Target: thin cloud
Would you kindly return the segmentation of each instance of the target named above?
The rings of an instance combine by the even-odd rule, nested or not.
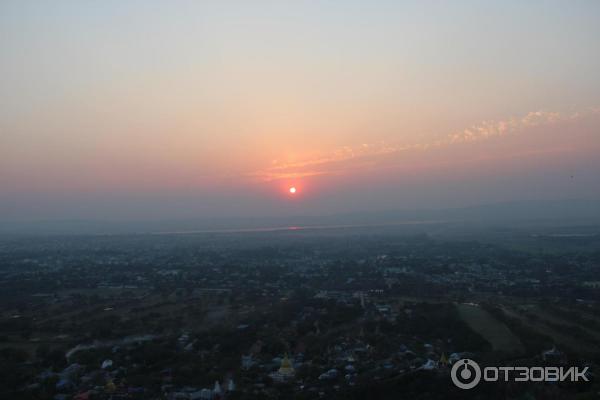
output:
[[[398,155],[411,150],[425,150],[440,147],[458,145],[463,143],[486,140],[495,137],[499,137],[518,133],[527,128],[551,125],[564,121],[575,120],[591,114],[600,114],[600,108],[590,108],[585,110],[569,113],[565,113],[545,111],[532,111],[521,117],[512,117],[508,119],[499,121],[491,120],[480,123],[432,142],[407,145],[396,145],[384,142],[365,143],[355,147],[345,146],[327,154],[291,163],[276,164],[268,168],[247,174],[247,176],[263,181],[269,181],[327,175],[333,175],[342,173],[350,167],[368,166],[372,168],[380,160]]]

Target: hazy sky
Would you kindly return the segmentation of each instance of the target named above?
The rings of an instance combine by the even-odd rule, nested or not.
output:
[[[600,1],[587,1],[416,2],[401,1],[13,1],[0,1],[0,219],[125,218],[170,218],[232,215],[247,216],[331,213],[341,211],[451,207],[512,200],[579,198],[600,198]],[[299,188],[295,196],[286,192],[290,185]]]

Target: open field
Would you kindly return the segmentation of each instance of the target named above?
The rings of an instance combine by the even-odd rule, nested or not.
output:
[[[588,328],[581,324],[575,321],[557,313],[553,313],[537,305],[528,307],[525,312],[523,309],[517,309],[503,308],[503,312],[509,317],[517,319],[525,326],[535,331],[542,333],[551,338],[558,347],[567,347],[580,354],[600,354],[600,332],[596,330]]]
[[[467,304],[458,304],[457,308],[460,316],[469,326],[473,330],[482,336],[491,344],[493,349],[497,351],[502,351],[510,353],[520,353],[524,351],[524,347],[518,337],[513,334],[504,324],[496,319],[488,312],[477,305]]]

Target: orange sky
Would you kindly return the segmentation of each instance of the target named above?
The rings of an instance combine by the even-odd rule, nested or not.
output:
[[[431,5],[415,2],[282,3],[276,2],[105,2],[93,5],[64,0],[49,5],[9,0],[0,5],[0,209],[0,218],[123,217],[292,213],[323,213],[344,210],[458,206],[502,199],[588,197],[598,196],[600,117],[600,53],[598,49],[600,6],[594,1],[571,5],[549,2],[541,13],[536,5],[510,1],[497,6],[465,3]],[[579,180],[553,181],[546,177],[576,173]],[[286,190],[294,184],[299,190],[292,200]]]

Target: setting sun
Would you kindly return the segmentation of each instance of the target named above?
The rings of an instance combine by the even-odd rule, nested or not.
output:
[[[291,194],[295,194],[297,190],[295,187],[290,187],[289,189],[289,193]]]

